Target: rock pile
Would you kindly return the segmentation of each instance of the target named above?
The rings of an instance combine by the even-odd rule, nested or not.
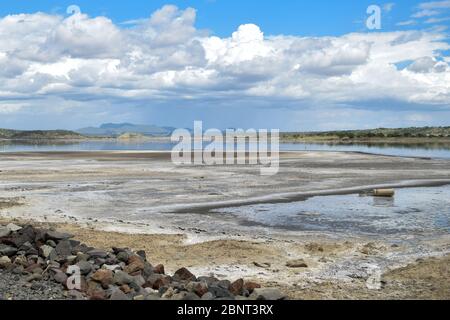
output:
[[[48,281],[61,284],[65,296],[70,299],[113,300],[157,300],[162,299],[185,300],[246,300],[280,300],[286,297],[277,289],[269,288],[263,289],[259,284],[252,282],[247,282],[242,279],[232,282],[225,280],[220,280],[212,276],[198,277],[185,268],[180,268],[171,276],[166,274],[163,265],[154,266],[148,262],[145,251],[134,252],[127,248],[114,248],[109,252],[90,247],[73,239],[72,235],[51,230],[38,229],[30,225],[22,226],[10,224],[6,226],[0,226],[0,269],[22,277],[29,283]]]

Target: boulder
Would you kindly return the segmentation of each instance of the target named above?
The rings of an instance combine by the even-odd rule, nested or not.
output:
[[[159,264],[153,268],[153,272],[159,274],[163,274],[161,275],[165,274],[165,272],[164,265],[160,264]]]
[[[13,233],[18,231],[22,229],[23,228],[15,224],[11,223],[9,224],[5,227],[9,230],[11,231],[9,232],[13,232]]]
[[[187,290],[195,293],[198,297],[202,297],[204,294],[208,292],[208,285],[204,282],[190,282],[186,287]]]
[[[175,272],[174,277],[174,278],[178,280],[191,281],[195,281],[196,279],[196,277],[187,269],[183,267]]]
[[[115,271],[113,279],[114,283],[121,285],[127,284],[127,285],[131,284],[134,280],[134,278],[127,273],[120,270],[116,270],[118,271]]]
[[[17,249],[13,247],[8,245],[0,244],[0,256],[6,256],[10,257],[16,254],[18,250]]]
[[[12,233],[11,232],[8,228],[4,227],[0,227],[0,238],[3,238],[8,236]]]
[[[255,289],[260,288],[261,288],[261,284],[260,286],[259,284],[254,282],[248,281],[249,282],[245,282],[244,287],[244,289],[248,291],[250,293],[252,293]]]
[[[96,281],[101,283],[102,287],[106,289],[109,285],[113,283],[113,272],[110,270],[101,269],[97,271],[92,275],[92,279]]]
[[[131,274],[138,271],[142,271],[144,268],[145,267],[144,262],[140,256],[134,255],[135,256],[130,256],[128,260],[128,264],[124,269],[124,271],[130,274]]]
[[[74,237],[73,236],[73,235],[67,233],[63,233],[55,231],[50,230],[46,232],[45,235],[46,240],[52,240],[57,241],[66,240]]]
[[[57,244],[55,248],[56,252],[58,255],[63,257],[70,256],[72,253],[72,246],[69,240],[62,240]]]
[[[80,272],[82,275],[86,275],[90,273],[92,270],[92,266],[89,262],[85,261],[79,261],[76,265],[80,268]]]
[[[130,299],[125,293],[118,289],[114,289],[110,297],[110,300],[120,301],[121,300],[130,300]]]
[[[47,259],[52,260],[50,256],[52,255],[53,256],[51,257],[56,256],[56,252],[54,248],[48,245],[42,245],[39,250],[42,257],[46,258]]]
[[[98,250],[94,249],[95,250],[90,250],[87,252],[86,253],[92,258],[106,258],[108,255],[108,253],[102,250]]]
[[[242,279],[238,279],[231,284],[229,288],[230,291],[233,295],[238,296],[242,295],[244,291],[244,280]]]
[[[6,268],[10,266],[11,265],[11,261],[9,257],[7,256],[3,256],[1,257],[0,258],[0,268]]]

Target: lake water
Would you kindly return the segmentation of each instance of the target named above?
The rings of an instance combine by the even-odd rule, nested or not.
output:
[[[327,143],[280,143],[280,151],[346,151],[361,152],[386,155],[437,158],[450,159],[450,144],[440,143],[408,144],[343,144],[337,143],[333,144]],[[102,151],[125,150],[139,150],[170,151],[175,144],[165,141],[124,142],[120,141],[86,141],[69,143],[63,142],[45,142],[41,143],[31,142],[20,142],[0,141],[0,152],[40,151]]]
[[[347,234],[359,233],[381,235],[379,234],[392,235],[410,234],[423,235],[450,234],[450,186],[442,187],[398,189],[394,198],[380,198],[368,196],[361,196],[357,194],[313,197],[303,201],[289,203],[252,205],[212,210],[212,214],[232,215],[243,225],[252,226],[263,226],[298,231],[322,231],[339,232]]]

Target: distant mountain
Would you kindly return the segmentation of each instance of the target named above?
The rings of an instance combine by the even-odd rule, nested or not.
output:
[[[139,125],[128,123],[107,123],[102,125],[99,127],[91,127],[83,128],[76,131],[82,135],[93,136],[100,136],[117,137],[124,134],[129,133],[136,133],[148,136],[168,136],[176,129],[169,127],[162,127],[151,125]]]
[[[26,131],[20,130],[0,129],[0,139],[13,140],[47,140],[60,139],[65,140],[80,139],[84,139],[85,137],[78,133],[72,131],[62,130],[40,130]]]

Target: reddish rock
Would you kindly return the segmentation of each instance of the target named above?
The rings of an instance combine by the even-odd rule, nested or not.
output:
[[[134,255],[128,258],[128,264],[124,269],[124,271],[129,274],[135,273],[135,272],[144,270],[145,265],[144,262],[141,257],[137,256],[138,255]]]
[[[248,291],[250,293],[252,293],[255,289],[260,288],[261,288],[261,285],[258,284],[254,282],[252,282],[248,281],[250,282],[245,282],[244,287],[244,289]]]
[[[157,274],[148,277],[148,278],[146,282],[143,286],[143,288],[151,288],[155,290],[159,290],[160,288],[165,286],[171,283],[171,281],[170,277],[165,276]]]
[[[198,282],[192,283],[191,281],[192,286],[192,290],[198,297],[202,297],[204,294],[208,292],[208,285],[204,282]]]
[[[165,272],[164,265],[160,264],[159,264],[153,268],[153,271],[158,274],[163,274],[161,275],[165,274]]]
[[[98,282],[100,282],[103,288],[107,288],[109,285],[113,283],[113,273],[111,270],[101,269],[97,271],[92,275],[92,279]]]
[[[130,293],[132,291],[130,287],[127,285],[125,284],[120,287],[120,288],[122,291],[123,292],[126,294]]]
[[[25,269],[26,272],[30,273],[34,272],[32,271],[38,268],[40,268],[40,265],[36,263],[32,263],[34,264],[31,264],[26,268]]]
[[[191,281],[195,281],[196,279],[196,277],[187,269],[183,267],[175,272],[174,277],[180,279],[180,280]]]
[[[89,292],[88,291],[89,299],[92,300],[106,300],[106,294],[104,290],[98,289],[100,290],[96,290]]]
[[[241,295],[243,294],[244,288],[244,280],[242,279],[238,279],[230,285],[229,290],[232,294],[236,296]]]

